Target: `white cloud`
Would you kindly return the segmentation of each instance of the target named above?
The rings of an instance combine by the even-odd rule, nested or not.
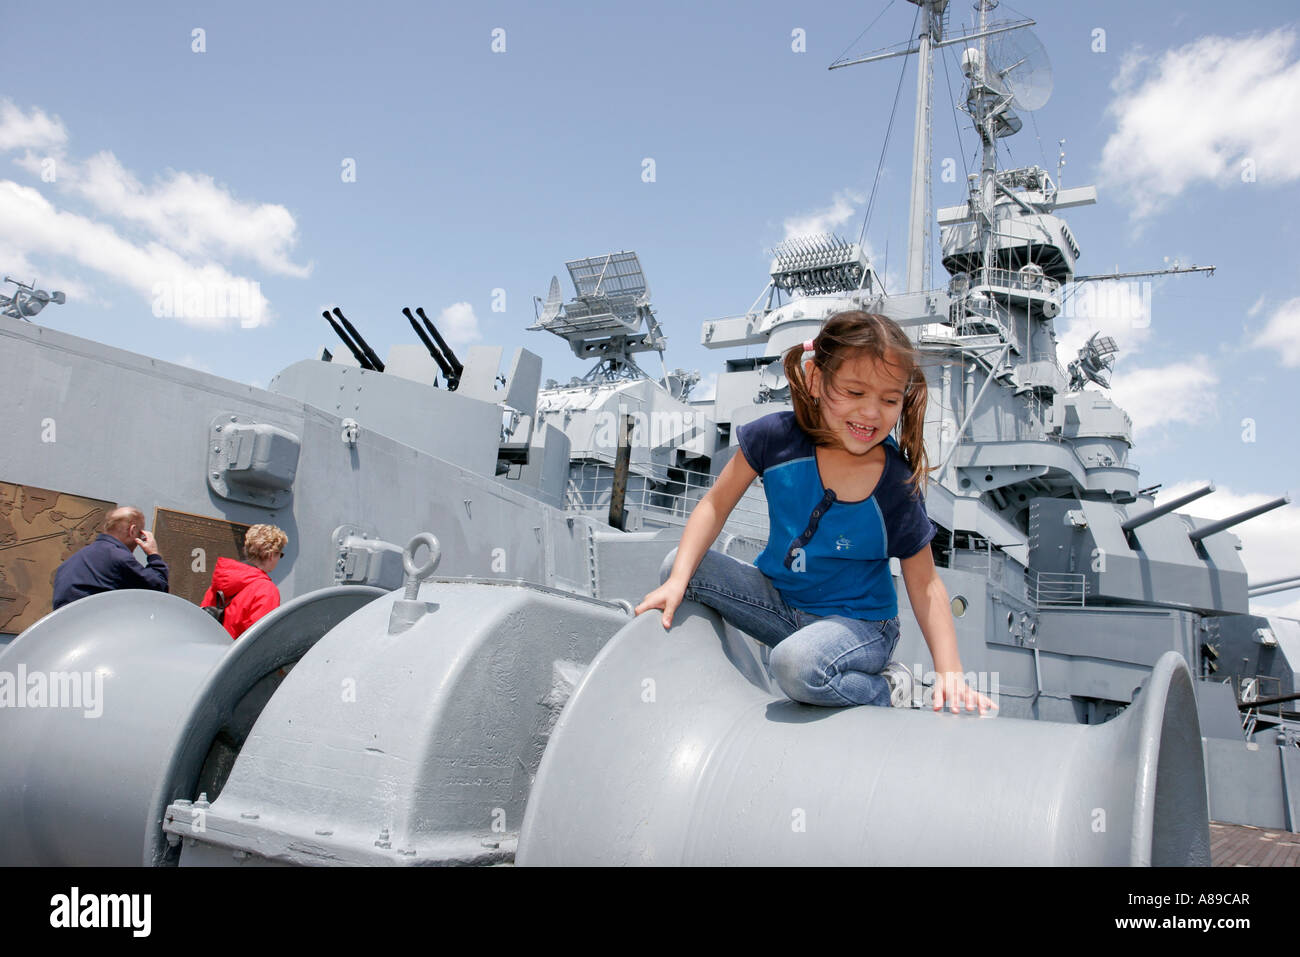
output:
[[[435,323],[439,331],[450,344],[464,345],[479,341],[481,337],[477,318],[471,304],[467,302],[457,302],[443,309]]]
[[[1103,182],[1120,187],[1130,195],[1134,219],[1152,214],[1197,181],[1242,185],[1246,162],[1259,183],[1282,182],[1300,178],[1300,125],[1294,121],[1300,113],[1300,63],[1291,56],[1297,33],[1289,27],[1239,38],[1207,36],[1155,58],[1133,53],[1126,57],[1113,87],[1117,96],[1107,109],[1116,119],[1116,129],[1105,144],[1100,162]]]
[[[700,381],[692,390],[690,397],[690,401],[713,401],[716,397],[718,375],[716,371],[703,375]]]
[[[149,301],[155,314],[211,327],[237,317],[245,328],[258,325],[271,315],[259,283],[235,274],[225,265],[232,259],[246,259],[268,273],[304,279],[312,267],[292,262],[291,253],[298,240],[296,219],[281,205],[241,201],[206,173],[168,170],[147,186],[105,150],[82,162],[65,155],[69,135],[61,120],[35,107],[28,112],[0,98],[0,151],[23,151],[14,164],[41,179],[41,189],[51,188],[90,204],[100,217],[57,209],[40,191],[0,178],[0,248],[6,269],[33,273],[34,256],[57,265],[43,270],[42,282],[49,283],[67,274],[56,264],[66,261],[94,270],[129,286]],[[83,281],[63,282],[62,290],[82,304],[103,302]]]
[[[1095,331],[1113,337],[1122,357],[1134,355],[1150,337],[1152,318],[1152,288],[1151,282],[1103,280],[1073,285],[1066,288],[1062,314],[1056,321],[1058,344],[1058,360],[1063,368],[1077,357],[1078,350]]]
[[[100,298],[89,285],[79,278],[54,268],[44,268],[29,260],[25,252],[0,238],[0,278],[6,275],[24,282],[33,283],[37,288],[50,292],[64,292],[67,302],[81,305],[110,306],[109,302]],[[0,293],[11,295],[15,288],[12,284],[4,284],[0,289]],[[58,305],[51,305],[48,309],[58,309]],[[43,314],[43,321],[49,314]],[[0,234],[4,228],[0,226]]]
[[[59,166],[56,184],[89,200],[100,212],[144,227],[154,238],[192,257],[245,257],[271,273],[303,278],[310,274],[310,267],[292,263],[288,252],[297,242],[297,225],[292,215],[282,205],[242,203],[207,175],[168,171],[153,187],[146,187],[124,168],[111,152],[100,152],[82,164],[64,162]]]
[[[1206,355],[1197,355],[1188,360],[1160,367],[1141,369],[1123,368],[1112,376],[1110,395],[1131,417],[1135,434],[1175,423],[1200,424],[1214,417],[1218,399],[1215,388],[1219,380]]]
[[[204,291],[237,288],[247,291],[247,310],[214,313],[203,308],[195,309],[176,302],[168,312],[178,318],[199,326],[224,326],[232,315],[242,318],[244,326],[255,325],[270,314],[268,305],[257,284],[234,275],[215,263],[196,265],[165,246],[153,241],[140,246],[120,236],[113,227],[70,212],[56,210],[37,190],[0,179],[0,248],[13,247],[23,252],[65,257],[126,284],[156,306],[160,284],[187,296],[194,290]]]
[[[1277,353],[1283,365],[1290,367],[1300,367],[1300,296],[1280,304],[1272,313],[1263,330],[1247,343],[1252,347],[1266,349]],[[1252,308],[1252,315],[1259,310]]]
[[[783,221],[784,240],[799,236],[832,232],[849,221],[855,216],[858,206],[865,202],[866,194],[847,188],[834,194],[831,205],[812,212],[788,217]]]
[[[30,113],[25,113],[8,99],[0,99],[0,151],[22,150],[51,150],[59,153],[66,145],[68,133],[59,117],[51,117],[38,108],[33,108]]]
[[[1290,504],[1272,510],[1233,527],[1229,532],[1240,537],[1243,548],[1239,554],[1247,570],[1249,580],[1259,582],[1300,574],[1300,551],[1295,543],[1300,539],[1300,505]],[[1210,520],[1217,520],[1272,500],[1283,490],[1269,493],[1239,493],[1219,484],[1215,491],[1179,509],[1179,513]],[[1176,483],[1157,492],[1156,505],[1202,487],[1211,476],[1206,476],[1206,480]],[[1287,600],[1287,593],[1277,593],[1278,604]],[[1272,601],[1275,596],[1266,596],[1265,601]]]

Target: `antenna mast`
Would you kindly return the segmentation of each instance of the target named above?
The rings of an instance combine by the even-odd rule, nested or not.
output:
[[[922,28],[915,42],[910,41],[901,49],[886,49],[867,56],[831,63],[831,69],[919,53],[917,102],[909,212],[907,293],[923,292],[929,282],[930,264],[929,242],[931,210],[930,186],[932,111],[932,51],[947,46],[979,39],[983,48],[983,38],[1034,25],[1030,19],[988,25],[986,11],[996,5],[996,0],[980,0],[981,19],[979,29],[950,37],[944,35],[944,22],[949,0],[908,0],[920,8]]]
[[[929,287],[930,274],[931,162],[933,69],[932,64],[932,45],[943,40],[943,22],[948,0],[909,0],[920,6],[922,24],[918,39],[918,77],[909,216],[907,271],[907,293],[919,292]]]

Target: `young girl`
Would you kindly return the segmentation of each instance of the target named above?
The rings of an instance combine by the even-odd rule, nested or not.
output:
[[[788,352],[783,359],[794,411],[773,413],[738,428],[738,449],[689,518],[678,549],[665,560],[665,580],[636,607],[637,615],[658,607],[667,629],[679,604],[686,598],[714,607],[726,621],[774,649],[769,662],[776,683],[792,700],[833,707],[862,704],[908,707],[912,698],[912,676],[903,665],[889,662],[899,637],[896,596],[888,560],[898,556],[911,605],[935,665],[934,710],[986,709],[998,706],[965,684],[947,592],[935,569],[929,543],[936,530],[924,512],[923,483],[929,470],[922,436],[927,390],[912,344],[898,324],[882,316],[852,310],[829,317],[817,337]],[[770,520],[769,542],[753,566],[709,549],[736,503],[757,475],[763,475]],[[890,434],[901,418],[902,448]]]

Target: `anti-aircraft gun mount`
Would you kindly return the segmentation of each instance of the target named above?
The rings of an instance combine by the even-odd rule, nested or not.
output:
[[[438,401],[429,398],[417,399],[408,387],[394,380],[405,380],[438,389],[440,373],[443,377],[446,392],[456,392],[504,406],[496,474],[508,474],[512,467],[527,466],[536,409],[536,393],[540,380],[540,358],[522,349],[518,350],[507,374],[498,374],[503,349],[496,347],[472,347],[467,362],[462,362],[420,305],[413,311],[406,306],[401,310],[421,344],[393,346],[385,363],[338,306],[322,314],[363,372],[388,374],[383,390],[404,392],[400,403]],[[327,363],[346,366],[353,364],[324,348],[320,357]],[[366,423],[351,416],[353,433]],[[391,410],[385,405],[380,414],[387,419]],[[355,389],[364,393],[364,384]]]
[[[456,390],[464,373],[464,366],[421,307],[415,308],[424,326],[417,322],[409,307],[403,307],[402,312],[431,358],[446,380],[448,392]],[[334,307],[332,317],[329,311],[323,311],[322,315],[342,341],[361,368],[367,371],[385,372],[387,368],[360,333],[338,307]],[[333,356],[326,351],[323,358],[333,362]],[[437,387],[436,375],[430,384]]]

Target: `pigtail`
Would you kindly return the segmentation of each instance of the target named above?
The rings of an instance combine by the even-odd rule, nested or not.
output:
[[[806,434],[815,435],[822,431],[819,411],[810,390],[805,372],[805,364],[804,359],[806,342],[788,349],[783,358],[783,367],[790,390],[792,404],[797,424]],[[813,363],[817,362],[816,343],[813,339]]]
[[[924,425],[928,396],[928,387],[920,365],[914,366],[904,399],[903,410],[898,424],[899,436],[899,446],[911,470],[907,482],[919,496],[924,496],[929,472],[935,468],[929,465],[924,439]]]

